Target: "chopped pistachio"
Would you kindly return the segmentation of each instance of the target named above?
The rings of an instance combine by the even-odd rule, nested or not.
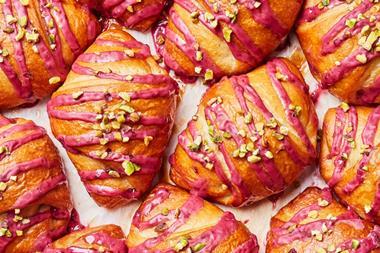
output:
[[[327,6],[330,4],[330,0],[322,0],[322,5],[326,7]]]
[[[223,34],[225,41],[230,42],[231,42],[231,38],[232,30],[228,27],[223,27]]]
[[[0,182],[0,191],[3,192],[7,189],[7,184],[3,182]]]
[[[247,113],[244,118],[244,122],[247,124],[248,124],[252,123],[253,117],[251,113]]]
[[[61,82],[61,78],[58,76],[54,76],[49,79],[49,84],[53,85],[58,83]]]
[[[318,211],[317,210],[313,210],[309,212],[308,215],[309,218],[316,219],[318,216]]]
[[[198,252],[202,250],[206,245],[205,243],[197,243],[196,245],[192,247],[192,251],[194,252]]]
[[[125,173],[129,176],[130,176],[135,172],[140,170],[141,168],[141,167],[134,163],[130,161],[126,160],[122,163],[122,166],[124,170]]]
[[[360,245],[360,241],[355,239],[353,239],[352,242],[351,247],[352,245],[352,249],[358,249]]]
[[[111,170],[109,172],[108,170],[108,175],[115,178],[120,178],[120,175],[117,171]]]
[[[150,142],[154,139],[153,138],[152,136],[145,136],[144,138],[144,142],[145,146],[149,146]]]
[[[249,163],[257,163],[261,161],[261,157],[254,155],[252,155],[247,158],[247,159]]]
[[[24,6],[28,6],[29,2],[29,0],[20,0],[21,4]]]
[[[120,110],[124,111],[128,113],[132,113],[135,112],[134,108],[130,107],[132,106],[124,105],[124,104],[119,106]]]
[[[194,72],[197,74],[200,74],[202,70],[202,68],[198,66],[194,68]]]
[[[212,70],[208,69],[207,69],[204,76],[206,82],[207,81],[212,80],[214,78],[214,74]]]
[[[131,57],[131,58],[135,56],[135,52],[131,49],[126,49],[125,51],[124,49],[124,53],[128,56]]]
[[[357,21],[355,18],[353,18],[346,20],[346,23],[345,23],[347,27],[352,28],[356,25]]]
[[[268,151],[265,152],[265,156],[269,159],[273,159],[273,157],[274,157],[272,152],[268,150]]]
[[[82,91],[77,91],[79,92],[74,92],[72,95],[72,96],[75,100],[81,98],[79,97],[83,96],[84,92]]]
[[[350,108],[350,107],[347,103],[343,102],[342,102],[340,106],[341,108],[341,110],[342,108],[344,112],[347,112]]]
[[[167,216],[169,213],[169,209],[166,207],[162,209],[161,212],[162,215]]]
[[[127,10],[131,13],[135,12],[134,11],[134,9],[132,5],[128,5],[130,6],[127,6]]]
[[[364,54],[359,54],[355,57],[357,61],[363,64],[365,64],[367,61],[367,56]]]
[[[131,98],[128,92],[120,92],[118,93],[119,97],[128,102],[132,101],[131,100]]]
[[[325,207],[329,205],[330,204],[327,200],[320,198],[318,200],[318,205],[321,207]]]
[[[200,51],[196,51],[196,59],[195,57],[196,61],[201,61],[203,58],[203,53]]]
[[[180,252],[182,250],[187,247],[188,243],[188,240],[184,237],[180,239],[177,243],[174,248],[176,252]]]
[[[372,208],[370,205],[365,205],[364,208],[366,214],[367,212],[367,214],[371,212]]]
[[[26,27],[28,20],[26,16],[23,16],[18,19],[18,24],[22,27],[24,27],[22,28]]]

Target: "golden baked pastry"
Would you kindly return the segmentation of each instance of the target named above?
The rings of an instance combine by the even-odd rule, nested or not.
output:
[[[48,104],[48,110],[53,133],[66,149],[88,191],[98,204],[110,208],[122,205],[138,198],[148,190],[161,165],[162,156],[170,137],[177,100],[177,84],[172,80],[164,69],[160,68],[150,54],[149,47],[137,41],[120,27],[115,25],[100,35],[89,49],[76,60],[64,85],[54,94]]]
[[[361,220],[352,210],[348,210],[334,199],[328,189],[321,189],[314,187],[307,189],[283,208],[271,219],[270,228],[267,238],[266,252],[275,253],[282,253],[287,252],[291,253],[312,252],[320,253],[335,252],[350,253],[348,252],[367,253],[373,253],[380,252],[380,227],[374,225],[366,221]]]
[[[70,218],[72,206],[60,158],[57,150],[43,128],[36,125],[31,121],[19,118],[15,119],[8,119],[0,115],[0,252],[9,253],[24,253],[42,251],[47,244],[65,234]]]
[[[276,58],[246,75],[236,76],[229,79],[223,79],[208,90],[201,101],[197,113],[179,137],[176,149],[170,160],[172,167],[170,174],[173,181],[183,188],[197,191],[200,195],[222,204],[237,206],[246,205],[282,191],[298,177],[305,167],[313,164],[316,158],[316,150],[317,118],[314,106],[308,93],[308,88],[297,68],[287,60]]]
[[[92,15],[86,7],[73,0],[5,0],[0,3],[1,30],[0,35],[1,42],[0,51],[0,109],[9,108],[25,104],[30,104],[50,94],[62,84],[74,60],[95,38],[99,28],[96,18]]]
[[[161,15],[166,3],[166,0],[80,0],[83,2],[87,2],[90,6],[92,8],[96,10],[104,17],[113,18],[120,22],[123,25],[129,28],[141,31],[145,31],[149,29],[157,20]]]
[[[233,214],[229,212],[224,212],[220,209],[197,196],[188,194],[188,193],[173,186],[167,185],[159,185],[152,192],[136,212],[132,222],[130,232],[127,238],[127,244],[129,248],[129,253],[170,252],[198,252],[221,253],[258,253],[258,246],[256,238],[243,224],[235,219]]]
[[[188,0],[175,0],[169,11],[167,22],[163,22],[156,30],[154,38],[157,48],[167,66],[175,71],[177,75],[187,77],[203,77],[207,82],[226,75],[241,74],[259,65],[269,54],[273,52],[286,37],[292,26],[302,5],[302,0],[279,1],[275,0],[250,1],[244,0],[234,1]]]
[[[120,227],[112,224],[108,225],[104,225],[92,228],[86,228],[69,234],[59,239],[53,243],[46,247],[43,253],[56,253],[79,252],[93,253],[98,252],[127,253],[128,251],[125,243],[125,239],[124,234]]]
[[[357,212],[361,217],[370,219],[380,223],[380,190],[379,186],[380,178],[379,172],[380,166],[380,148],[379,144],[380,136],[380,108],[360,107],[349,106],[344,103],[340,107],[329,110],[325,116],[323,130],[323,135],[321,147],[320,164],[320,168],[321,174],[330,187],[332,187],[340,198]]]
[[[328,88],[332,94],[347,102],[360,105],[376,103],[380,103],[380,42],[379,38],[380,34],[380,2],[377,0],[362,0],[348,1],[332,0],[328,1],[314,0],[307,0],[297,30],[298,37],[312,72],[323,88]]]

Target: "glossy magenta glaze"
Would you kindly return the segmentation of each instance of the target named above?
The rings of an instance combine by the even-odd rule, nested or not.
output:
[[[333,142],[332,151],[328,157],[335,157],[334,162],[334,170],[333,174],[328,183],[329,186],[332,187],[336,185],[342,178],[347,159],[343,156],[345,155],[349,156],[351,151],[352,151],[352,147],[350,143],[347,139],[353,138],[354,140],[356,135],[358,122],[358,116],[355,107],[350,107],[350,108],[347,114],[344,112],[342,108],[338,108],[336,114],[336,118],[334,130]],[[351,131],[347,131],[349,125],[352,129]],[[343,138],[344,134],[348,138]]]
[[[45,23],[41,23],[48,31],[51,36],[54,36],[55,47],[54,51],[50,49],[50,45],[45,42],[42,38],[35,44],[38,50],[39,55],[44,63],[46,68],[52,76],[59,76],[63,81],[68,73],[69,67],[64,60],[62,48],[62,42],[59,35],[58,27],[65,36],[65,40],[71,49],[74,55],[78,55],[81,48],[74,34],[71,29],[64,9],[61,1],[57,0],[52,1],[55,8],[51,12],[46,6],[48,1],[44,0],[39,0],[39,10],[41,13],[41,17]],[[21,72],[21,76],[18,76],[12,66],[6,58],[0,65],[1,68],[13,85],[20,98],[30,102],[36,101],[33,97],[32,82],[32,76],[28,69],[27,62],[22,42],[15,39],[18,29],[16,24],[12,24],[11,26],[15,31],[5,36],[10,36],[14,51],[14,57]],[[13,16],[12,10],[15,11],[18,17],[28,17],[27,7],[22,5],[20,1],[6,0],[3,6],[3,10],[4,16],[9,15]],[[95,37],[97,32],[96,26],[91,20],[88,36],[91,41]],[[26,27],[27,32],[33,30],[29,21]],[[51,23],[54,25],[48,26],[47,23]]]

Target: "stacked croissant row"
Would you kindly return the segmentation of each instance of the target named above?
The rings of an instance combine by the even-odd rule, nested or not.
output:
[[[30,120],[0,116],[0,253],[72,253],[76,252],[153,253],[258,253],[261,243],[235,215],[218,207],[211,202],[234,208],[242,208],[285,191],[307,171],[319,164],[320,175],[326,183],[326,188],[309,187],[272,217],[266,241],[266,252],[297,253],[369,253],[380,252],[380,130],[380,100],[380,0],[176,0],[169,2],[162,0],[0,0],[0,110],[7,114],[11,108],[31,106],[48,97],[47,108],[52,133],[65,149],[88,193],[100,207],[114,209],[144,199],[132,218],[128,235],[118,226],[113,224],[91,227],[81,225],[70,196],[69,183],[58,151],[44,128]],[[174,152],[168,157],[170,180],[160,179],[160,172],[174,127],[176,112],[184,91],[185,84],[196,80],[209,86],[201,99],[196,112],[178,136]],[[287,38],[293,27],[311,73],[320,85],[311,96],[300,65],[292,59],[274,57],[276,49],[286,48]],[[324,88],[343,102],[335,108],[331,108],[325,113],[322,131],[318,134],[318,120],[315,104],[326,103],[317,97]],[[150,48],[129,35],[128,28],[144,32],[151,29],[157,55],[152,55]]]

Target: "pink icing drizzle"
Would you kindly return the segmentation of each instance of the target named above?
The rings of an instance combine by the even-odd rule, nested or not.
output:
[[[345,155],[349,156],[352,149],[350,143],[347,138],[355,139],[357,128],[358,122],[358,118],[357,113],[355,107],[350,107],[348,112],[348,116],[347,120],[343,109],[339,108],[337,109],[336,116],[335,129],[337,132],[334,131],[334,138],[333,142],[332,151],[329,156],[330,157],[336,156],[334,163],[334,172],[331,178],[328,183],[329,186],[332,187],[336,185],[340,180],[342,178],[347,159],[343,156]],[[343,136],[343,132],[346,126],[347,125],[353,128],[350,132],[346,133],[347,137],[342,142]],[[345,123],[342,124],[343,118],[345,119]]]
[[[5,252],[6,248],[12,241],[16,239],[16,230],[20,230],[24,231],[32,227],[37,224],[45,221],[49,219],[69,220],[69,213],[67,210],[55,209],[51,209],[44,212],[40,212],[31,217],[27,217],[31,222],[24,224],[18,221],[17,223],[13,221],[14,217],[14,213],[8,212],[6,221],[5,221],[8,227],[8,230],[12,233],[12,237],[0,237],[0,251]],[[42,248],[57,238],[62,236],[66,231],[62,228],[60,228],[56,231],[51,231],[45,234],[44,238],[35,245],[29,250],[35,251],[42,250]]]
[[[380,119],[380,107],[376,107],[370,115],[362,133],[362,141],[364,145],[368,145],[371,151],[369,153],[365,153],[361,159],[357,170],[355,178],[344,187],[343,190],[346,194],[350,194],[356,189],[363,183],[365,178],[366,172],[363,168],[365,166],[369,163],[374,151],[374,145],[375,137]]]
[[[185,224],[190,217],[198,212],[202,208],[204,204],[202,199],[196,196],[190,196],[189,198],[183,205],[179,210],[180,210],[178,217],[174,219],[173,223],[164,231],[157,236],[157,237],[146,240],[145,242],[141,244],[129,249],[129,253],[147,253],[152,251],[150,249],[154,247],[165,240],[169,235],[173,233],[178,229]]]
[[[296,75],[291,72],[284,62],[279,59],[274,59],[267,64],[267,70],[272,82],[273,86],[277,92],[279,97],[281,100],[286,112],[287,118],[305,145],[308,151],[312,157],[317,157],[316,151],[311,142],[301,121],[289,108],[292,102],[281,82],[277,79],[275,75],[278,71],[287,77],[291,84],[295,86],[299,89],[308,94],[308,88]],[[314,121],[317,119],[313,117],[309,120]]]

